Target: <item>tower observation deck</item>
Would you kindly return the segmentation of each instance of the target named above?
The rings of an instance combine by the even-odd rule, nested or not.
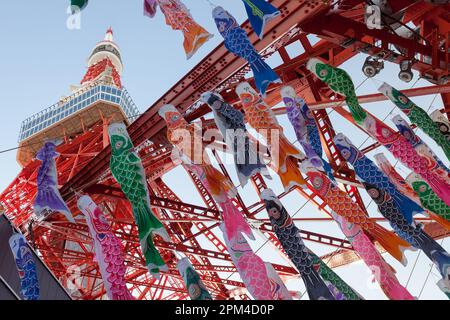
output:
[[[72,87],[72,94],[61,99],[53,105],[28,118],[22,122],[19,137],[19,147],[17,157],[18,163],[24,167],[33,157],[47,140],[66,140],[86,130],[102,119],[110,121],[124,121],[129,125],[137,116],[139,111],[125,88],[121,84],[120,77],[123,67],[119,47],[113,42],[113,31],[109,28],[103,41],[99,42],[93,50],[88,60],[88,69],[79,87]]]

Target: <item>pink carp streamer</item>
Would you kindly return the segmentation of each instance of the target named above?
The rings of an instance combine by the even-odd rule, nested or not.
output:
[[[277,300],[293,300],[292,295],[288,290],[283,281],[271,263],[266,262],[265,264],[266,268],[267,274],[271,282],[274,286],[274,299]]]
[[[350,242],[355,250],[372,272],[374,274],[375,280],[379,283],[381,288],[388,298],[392,300],[414,300],[414,297],[409,293],[407,289],[400,284],[392,268],[383,258],[374,245],[364,232],[361,227],[353,223],[348,222],[345,218],[332,211],[332,216],[337,223],[344,234]]]
[[[247,241],[240,233],[239,236],[232,239],[227,238],[225,225],[223,223],[220,227],[224,234],[224,240],[234,265],[235,265],[241,278],[250,294],[257,300],[279,300],[284,296],[279,294],[279,285],[274,281],[270,279],[267,270],[266,265],[262,259],[254,253]]]
[[[103,213],[89,196],[82,196],[78,201],[78,206],[81,212],[85,215],[87,224],[94,243],[95,258],[98,263],[100,269],[100,273],[104,281],[104,285],[108,296],[111,300],[135,300],[129,291],[126,286],[125,276],[126,272],[126,267],[124,263],[123,250],[122,245],[118,238],[114,235]]]
[[[203,170],[200,166],[194,165],[185,165],[186,168],[194,173],[202,182],[204,186],[211,194],[215,200],[222,210],[222,218],[225,225],[227,237],[230,239],[237,237],[241,233],[243,233],[250,237],[253,241],[255,239],[253,234],[248,224],[244,218],[242,214],[236,207],[233,203],[231,199],[227,197],[221,198],[215,197],[212,191],[208,180]]]

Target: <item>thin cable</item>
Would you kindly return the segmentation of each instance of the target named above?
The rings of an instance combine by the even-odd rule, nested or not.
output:
[[[423,292],[428,280],[433,268],[434,264],[433,263],[430,265],[430,269],[428,273],[424,283],[421,289],[419,294],[418,299],[420,298]],[[442,246],[445,239],[442,239],[441,243],[440,245]]]

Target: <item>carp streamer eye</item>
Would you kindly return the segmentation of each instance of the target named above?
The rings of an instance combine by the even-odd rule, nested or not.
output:
[[[346,149],[345,149],[341,151],[342,156],[347,160],[350,158],[351,154],[350,150]]]
[[[226,29],[226,23],[224,22],[220,22],[219,29],[220,32],[224,32]]]
[[[180,116],[176,114],[177,115],[173,115],[171,119],[173,122],[178,121],[180,118]]]
[[[378,198],[380,196],[380,192],[376,189],[372,189],[374,188],[370,189],[369,188],[368,192],[372,199],[373,198]]]
[[[422,193],[427,191],[427,186],[425,185],[421,185],[419,188],[419,192],[421,192]]]
[[[391,133],[388,129],[384,128],[383,128],[381,132],[383,137],[386,138],[390,137],[391,135]]]
[[[318,189],[323,185],[323,179],[320,177],[316,177],[314,178],[312,183],[315,188]]]
[[[278,209],[274,208],[271,208],[268,213],[269,213],[269,216],[272,217],[277,220],[279,219],[281,215]]]
[[[118,149],[120,149],[123,145],[123,141],[117,141],[115,144],[115,148]]]
[[[213,102],[212,107],[217,110],[218,109],[222,108],[221,107],[221,102],[218,100],[217,100]]]
[[[399,96],[399,101],[404,104],[406,104],[408,102],[406,97],[402,96]]]
[[[321,77],[326,77],[328,75],[328,71],[325,69],[324,69],[320,71],[319,74]]]

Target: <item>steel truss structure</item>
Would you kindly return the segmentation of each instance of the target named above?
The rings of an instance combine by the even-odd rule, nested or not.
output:
[[[61,193],[75,214],[81,215],[76,206],[75,191],[81,191],[90,195],[101,207],[110,221],[114,231],[123,243],[128,269],[126,279],[137,299],[188,299],[183,282],[176,268],[177,259],[174,250],[187,256],[212,294],[217,299],[249,298],[244,291],[236,290],[245,286],[242,282],[227,279],[236,271],[224,244],[219,236],[220,210],[204,186],[192,172],[186,172],[202,200],[202,205],[186,203],[161,179],[166,173],[178,166],[170,157],[171,149],[165,137],[165,123],[157,114],[158,108],[167,103],[175,105],[191,122],[200,119],[211,111],[198,102],[201,93],[212,90],[219,92],[229,102],[239,107],[234,88],[249,70],[247,65],[220,45],[128,127],[128,131],[141,156],[146,172],[153,207],[156,208],[172,239],[169,244],[158,238],[155,242],[171,270],[158,280],[151,278],[145,267],[130,206],[108,170],[110,151],[107,135],[108,119],[103,119],[75,137],[68,138],[57,148],[61,155],[57,160]],[[373,55],[390,62],[399,63],[406,59],[414,61],[413,68],[435,85],[407,90],[409,96],[440,94],[445,104],[445,112],[450,116],[450,86],[443,81],[448,77],[449,53],[449,29],[450,19],[447,9],[424,1],[392,0],[388,2],[396,12],[404,12],[402,23],[420,26],[420,39],[405,39],[386,29],[371,30],[364,24],[365,1],[301,1],[271,0],[272,4],[281,9],[281,18],[268,25],[266,35],[261,41],[246,21],[243,26],[255,46],[265,58],[278,54],[283,62],[276,69],[284,84],[289,84],[309,102],[320,131],[327,158],[349,195],[365,209],[364,203],[358,191],[360,185],[353,171],[340,156],[333,142],[335,130],[326,110],[332,108],[352,124],[356,125],[344,107],[344,101],[311,75],[304,65],[312,57],[319,57],[337,67],[361,53]],[[31,161],[1,195],[0,200],[9,218],[25,233],[47,265],[64,284],[72,288],[73,297],[79,299],[101,299],[105,293],[98,267],[93,258],[93,251],[87,225],[81,223],[73,224],[66,221],[62,215],[56,214],[37,226],[31,219],[33,202],[36,192],[37,161]],[[351,263],[359,259],[347,240],[305,230],[301,236],[306,240],[337,248],[336,252],[326,257],[330,266],[337,267]],[[261,200],[247,207],[238,195],[234,201],[255,229],[259,230],[283,254],[281,247],[267,219],[259,219],[255,216],[264,210]],[[283,197],[290,192],[297,192],[324,213],[331,214],[327,204],[310,186],[307,190],[295,188],[279,196]],[[435,223],[422,219],[427,231],[435,238],[448,237],[448,232]],[[281,101],[276,84],[269,88],[267,102],[273,107]],[[298,275],[294,267],[282,265],[273,265],[283,278]],[[267,187],[262,175],[255,175],[252,181],[257,194]],[[380,93],[359,97],[362,104],[386,99]],[[286,48],[296,42],[305,50],[296,56],[291,56]],[[313,45],[310,41],[308,35],[316,35],[321,39]],[[213,121],[202,121],[204,129],[214,127]],[[224,173],[228,175],[217,154],[216,161]],[[378,143],[364,149],[367,153],[378,148]],[[284,114],[284,108],[274,108],[275,114]],[[404,48],[400,53],[394,47]],[[204,245],[205,238],[209,246]]]

